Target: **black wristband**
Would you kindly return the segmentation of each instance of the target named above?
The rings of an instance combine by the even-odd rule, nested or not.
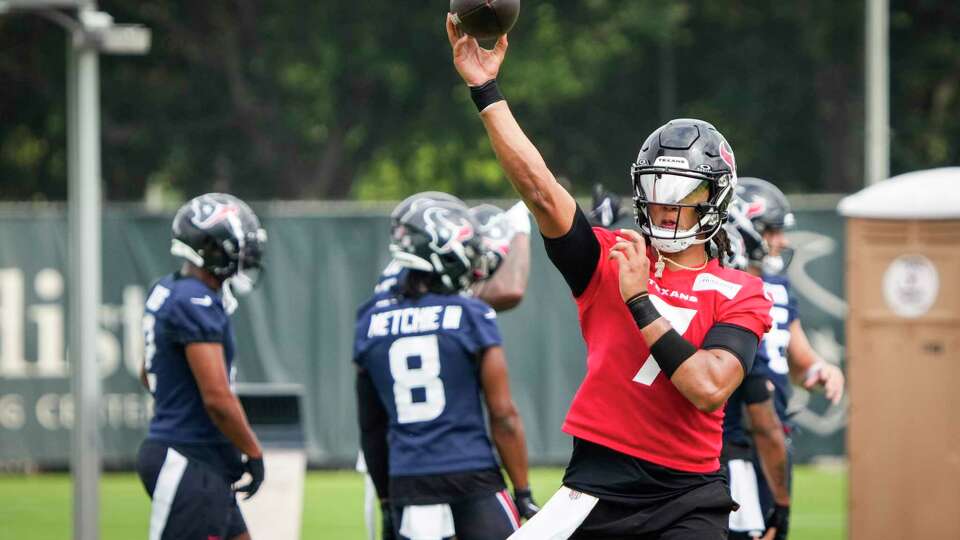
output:
[[[644,292],[636,295],[627,300],[626,304],[632,315],[637,325],[641,330],[662,316],[653,304],[649,297],[649,294]]]
[[[691,357],[697,352],[697,348],[679,334],[675,329],[672,328],[657,340],[650,348],[651,353],[663,372],[670,378],[680,366],[684,362]]]
[[[479,86],[470,86],[471,97],[475,104],[479,112],[483,112],[486,108],[495,103],[500,101],[504,101],[505,99],[498,87],[496,79],[492,79]]]

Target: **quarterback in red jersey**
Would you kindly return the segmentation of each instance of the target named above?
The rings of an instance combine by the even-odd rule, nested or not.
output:
[[[666,467],[691,472],[709,472],[718,470],[722,438],[722,409],[714,409],[717,400],[726,398],[708,394],[700,401],[691,401],[665,376],[621,297],[618,267],[622,262],[606,257],[600,257],[588,286],[577,298],[582,330],[587,347],[588,372],[574,399],[564,425],[564,431],[569,434]],[[662,277],[651,276],[645,287],[638,283],[626,299],[646,290],[652,304],[673,329],[694,347],[700,347],[711,328],[719,323],[740,327],[760,336],[764,333],[770,302],[764,297],[762,283],[742,272],[722,267],[714,257],[699,271],[665,267]],[[622,253],[634,240],[640,247],[645,240],[634,231],[612,232],[597,228],[592,231],[600,245],[600,253]],[[708,260],[700,245],[701,263]]]
[[[712,241],[720,253],[729,247],[722,227],[737,179],[733,151],[723,136],[709,123],[688,118],[671,121],[648,136],[630,170],[640,233],[623,229],[613,232],[593,228],[571,195],[558,183],[537,150],[518,125],[497,86],[496,77],[507,50],[507,39],[503,35],[492,50],[483,49],[448,18],[447,29],[457,70],[467,84],[502,168],[536,218],[550,259],[561,272],[576,299],[587,352],[587,374],[572,403],[563,430],[574,437],[574,447],[561,490],[511,538],[629,538],[669,540],[726,538],[729,513],[734,506],[718,462],[722,441],[722,406],[752,365],[760,338],[770,328],[770,304],[759,279],[722,266],[707,248]]]

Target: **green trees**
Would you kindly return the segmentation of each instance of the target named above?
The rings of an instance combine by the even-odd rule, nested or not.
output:
[[[451,65],[443,29],[444,3],[337,0],[306,2],[293,0],[216,2],[103,0],[100,4],[119,20],[143,22],[154,30],[154,50],[146,58],[102,58],[104,178],[107,197],[119,200],[141,199],[147,189],[188,195],[207,190],[229,190],[248,198],[397,198],[421,189],[445,189],[469,198],[509,194],[467,95]],[[775,3],[740,0],[720,2],[660,2],[652,0],[587,0],[526,2],[514,33],[501,85],[515,111],[556,172],[584,194],[595,180],[626,189],[626,171],[644,136],[669,117],[696,116],[710,120],[727,135],[737,153],[741,174],[770,177],[790,191],[852,191],[862,182],[862,3],[819,0]],[[0,18],[0,199],[60,199],[65,196],[64,33],[35,17],[8,15]],[[960,24],[959,9],[947,3],[894,1],[891,21],[894,172],[957,162],[960,131],[960,38],[951,30]]]

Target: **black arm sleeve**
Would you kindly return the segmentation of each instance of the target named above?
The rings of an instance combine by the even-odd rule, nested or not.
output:
[[[358,418],[360,431],[361,446],[368,472],[372,479],[379,497],[385,500],[389,495],[388,449],[387,440],[388,415],[384,407],[380,401],[372,380],[369,374],[365,372],[358,372],[356,382]]]
[[[575,297],[579,297],[586,289],[599,262],[600,252],[600,245],[587,218],[578,205],[571,230],[559,238],[550,238],[544,237],[545,248],[549,258],[561,273]]]
[[[768,379],[762,375],[756,374],[752,374],[747,376],[741,384],[741,388],[743,396],[743,400],[746,405],[753,405],[761,403],[771,399],[771,392],[767,385]]]
[[[743,366],[745,378],[751,371],[758,346],[759,340],[753,332],[745,328],[736,325],[724,323],[719,323],[710,328],[703,342],[701,348],[705,350],[714,349],[723,349],[735,355]]]

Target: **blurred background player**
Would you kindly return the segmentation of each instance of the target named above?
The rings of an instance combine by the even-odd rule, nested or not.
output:
[[[622,228],[636,228],[636,223],[631,212],[623,212],[622,207],[622,199],[620,195],[606,189],[603,184],[597,182],[592,189],[591,208],[587,216],[591,225],[602,227],[609,230],[616,230]]]
[[[491,204],[481,204],[470,209],[470,214],[477,222],[484,250],[482,263],[478,271],[478,279],[463,292],[483,301],[499,312],[507,311],[519,305],[525,293],[529,276],[530,262],[529,238],[531,229],[528,209],[521,201],[505,211]],[[403,216],[415,206],[428,204],[432,201],[441,201],[465,205],[459,198],[444,192],[428,191],[411,195],[399,203],[391,213],[391,227],[396,228]],[[376,537],[375,510],[377,496],[361,452],[358,458],[356,469],[365,475],[365,487],[364,514],[368,538]],[[374,292],[384,292],[396,287],[407,271],[399,261],[393,258],[380,275]]]
[[[530,254],[529,241],[531,228],[528,210],[521,200],[505,211],[491,204],[481,204],[470,209],[471,215],[478,222],[486,260],[485,269],[481,272],[487,277],[475,283],[469,290],[472,295],[488,304],[499,312],[507,311],[519,305],[526,291],[530,268]]]
[[[732,497],[740,507],[729,516],[730,539],[758,538],[767,530],[758,491],[757,472],[754,462],[758,462],[777,506],[788,510],[790,503],[788,481],[788,464],[785,434],[773,404],[772,394],[773,386],[769,379],[766,366],[758,359],[739,387],[730,397],[725,407],[721,460],[727,473]],[[726,261],[728,266],[745,271],[750,264],[744,236],[749,236],[753,246],[760,237],[740,212],[741,205],[735,200],[729,211],[729,220],[724,226],[730,241],[730,249]],[[788,531],[787,515],[783,515],[775,533],[777,538],[786,538]]]
[[[721,267],[705,248],[712,241],[725,251],[723,225],[736,182],[734,155],[728,143],[712,125],[698,120],[678,119],[655,130],[642,145],[631,172],[640,233],[623,228],[616,233],[592,227],[574,199],[559,183],[518,124],[497,87],[496,78],[508,47],[503,35],[492,50],[482,49],[474,38],[461,34],[449,16],[447,30],[455,67],[469,88],[502,169],[536,218],[550,258],[566,280],[576,301],[588,354],[587,373],[571,404],[563,430],[574,437],[574,449],[560,491],[515,536],[526,539],[580,537],[725,538],[732,501],[720,465],[722,405],[749,371],[760,337],[768,330],[770,303],[764,296],[760,279]]]
[[[784,537],[789,525],[791,477],[791,467],[789,436],[794,427],[787,407],[792,393],[791,381],[808,389],[822,387],[828,400],[836,406],[843,396],[844,376],[839,368],[824,361],[812,348],[800,322],[795,296],[785,273],[792,259],[793,251],[785,231],[795,226],[795,219],[786,196],[771,182],[758,178],[746,177],[740,179],[737,190],[737,210],[731,214],[743,238],[748,260],[748,272],[763,278],[765,290],[774,303],[771,313],[774,325],[764,337],[757,352],[756,370],[772,384],[773,405],[785,436],[783,458],[779,456],[779,437],[772,432],[777,428],[762,402],[746,408],[750,415],[754,441],[757,445],[753,458],[759,498],[767,530],[778,529],[777,538]],[[726,424],[736,432],[741,429],[733,418]],[[746,438],[735,434],[741,445]],[[763,463],[766,456],[771,462]]]
[[[181,207],[174,218],[171,253],[185,260],[179,270],[155,282],[147,297],[143,322],[145,353],[140,379],[155,398],[155,413],[137,459],[137,472],[152,501],[149,538],[153,540],[250,539],[234,493],[245,493],[247,498],[256,493],[265,477],[261,446],[248,423],[243,408],[230,386],[234,378],[234,335],[229,317],[237,303],[232,291],[246,293],[255,285],[267,236],[254,212],[242,201],[230,195],[213,193],[196,197]],[[252,476],[248,484],[232,490],[245,471]]]
[[[460,294],[483,273],[485,252],[477,223],[466,206],[456,201],[427,200],[413,205],[395,221],[391,249],[398,264],[406,269],[396,286],[376,294],[358,310],[354,360],[358,368],[357,389],[361,444],[366,464],[381,499],[389,501],[393,528],[400,538],[506,538],[519,526],[520,518],[532,516],[536,511],[528,485],[526,444],[522,422],[510,395],[507,369],[494,310],[482,302]],[[484,420],[482,394],[489,416],[489,431],[514,488],[514,498],[507,493]]]

